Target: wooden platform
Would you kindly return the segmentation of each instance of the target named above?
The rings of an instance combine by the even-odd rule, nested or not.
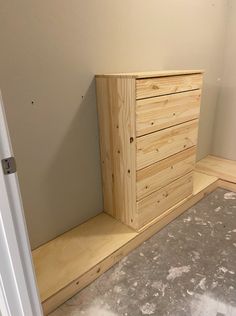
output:
[[[228,160],[221,158],[213,156],[209,156],[199,161],[196,165],[196,170],[202,173],[215,176],[219,178],[220,179],[231,182],[236,183],[236,161]]]
[[[121,223],[108,215],[102,213],[83,224],[53,240],[33,251],[33,257],[39,289],[44,311],[46,315],[86,286],[107,270],[122,258],[182,213],[218,187],[222,187],[236,192],[236,162],[230,161],[215,157],[210,156],[197,163],[196,172],[194,172],[194,188],[192,196],[182,201],[161,215],[140,232],[136,232]]]
[[[41,298],[44,301],[85,273],[94,266],[137,235],[137,233],[104,213],[101,214],[84,223],[33,251],[33,255],[35,266],[37,272]]]
[[[154,221],[151,226],[141,232],[137,233],[108,215],[102,213],[85,223],[53,240],[33,251],[33,256],[40,294],[45,314],[47,314],[94,280],[131,251],[166,225],[179,215],[217,187],[217,177],[207,175],[196,172],[194,176],[194,192],[192,197],[183,201],[167,211]]]

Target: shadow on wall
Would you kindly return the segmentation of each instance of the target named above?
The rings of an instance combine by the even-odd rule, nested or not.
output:
[[[76,226],[91,217],[99,213],[103,210],[102,200],[101,177],[99,153],[99,146],[98,129],[97,114],[95,90],[95,80],[93,79],[86,93],[83,97],[76,114],[73,118],[68,131],[61,143],[60,146],[43,178],[42,185],[43,195],[46,199],[45,203],[48,209],[47,218],[48,238],[50,239]]]
[[[219,86],[219,83],[209,83],[206,77],[209,74],[205,73],[203,80],[203,88],[202,92],[200,112],[199,125],[198,137],[197,154],[197,161],[201,160],[209,154],[209,149],[211,145],[212,137],[212,132],[214,121],[214,115],[211,114],[215,112]]]
[[[216,110],[216,116],[214,128],[214,135],[212,147],[213,155],[215,155],[223,158],[232,160],[236,161],[235,131],[235,121],[236,109],[235,105],[236,101],[236,78],[231,82],[235,82],[235,84],[231,84],[231,86],[227,86],[223,85],[221,89]]]

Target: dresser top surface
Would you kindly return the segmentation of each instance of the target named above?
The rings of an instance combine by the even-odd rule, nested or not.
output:
[[[97,78],[102,77],[130,77],[138,79],[147,78],[158,77],[171,76],[176,75],[195,74],[199,74],[204,72],[204,70],[200,69],[194,70],[165,70],[155,71],[137,72],[121,73],[101,74],[97,74],[96,76]]]

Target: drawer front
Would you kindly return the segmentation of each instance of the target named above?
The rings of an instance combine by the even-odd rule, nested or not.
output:
[[[159,216],[166,211],[182,200],[191,195],[193,190],[193,175],[191,171],[190,173],[176,180],[170,184],[146,197],[137,203],[137,218],[139,229],[150,222],[150,221]]]
[[[199,117],[200,106],[201,90],[196,90],[164,96],[144,99],[136,101],[136,135],[139,136],[150,133],[155,131],[182,123],[191,120],[195,119]]]
[[[138,137],[136,141],[137,151],[137,170],[141,169],[177,153],[194,146],[197,144],[198,120],[195,120],[188,122],[172,127],[153,133],[144,136]]]
[[[194,74],[190,75],[181,75],[175,76],[161,77],[141,79],[136,79],[136,99],[140,99],[145,98],[169,94],[191,90],[200,89],[202,85],[202,81],[203,75],[201,74]]]
[[[163,160],[143,169],[138,171],[136,179],[137,180],[136,187],[137,201],[152,193],[158,190],[177,179],[190,172],[193,171],[195,163],[196,155],[196,147],[192,147],[177,154]]]

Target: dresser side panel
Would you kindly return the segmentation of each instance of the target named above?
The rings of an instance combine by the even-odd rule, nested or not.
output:
[[[104,207],[104,211],[132,227],[135,227],[136,201],[136,145],[135,132],[136,128],[135,123],[135,79],[131,78],[115,78],[96,78],[97,97],[100,137],[100,145],[102,169]]]

